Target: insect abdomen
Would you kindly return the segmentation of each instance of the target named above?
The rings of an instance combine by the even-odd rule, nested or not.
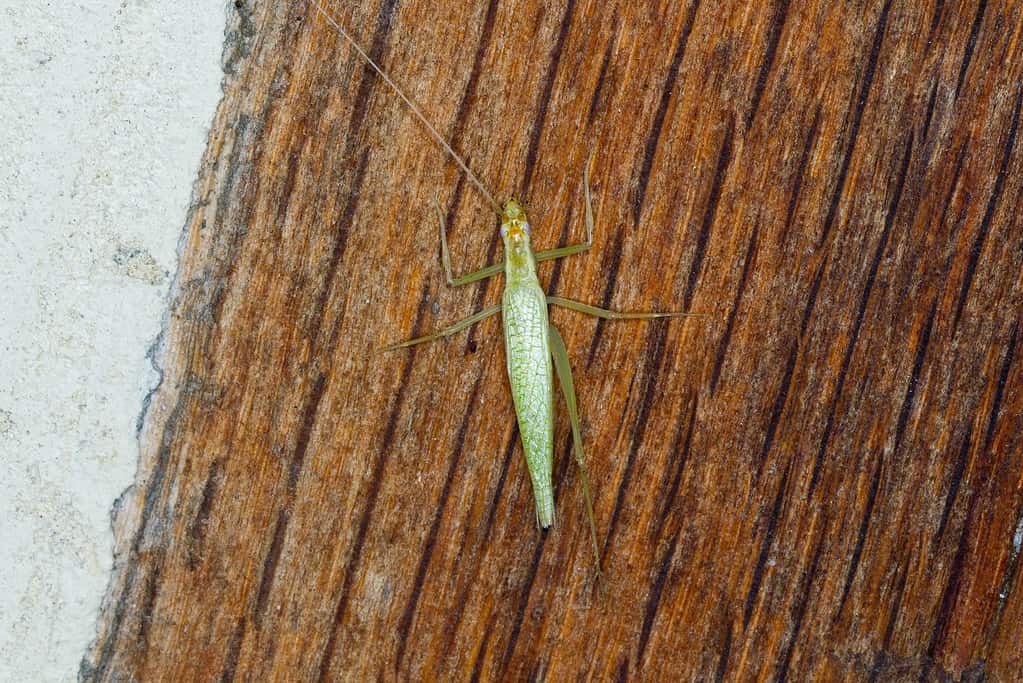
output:
[[[503,295],[503,319],[508,373],[524,451],[533,486],[538,522],[545,529],[554,521],[554,510],[552,479],[553,425],[553,402],[552,365],[549,343],[546,297],[536,281],[508,284]]]

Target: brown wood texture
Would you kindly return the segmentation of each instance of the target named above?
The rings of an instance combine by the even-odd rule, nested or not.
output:
[[[447,211],[455,269],[464,272],[499,258],[500,241],[488,207],[412,116],[308,2],[237,2],[230,7],[224,88],[187,223],[167,328],[154,354],[164,376],[144,415],[138,481],[116,508],[116,564],[93,645],[81,665],[83,680],[672,680],[1013,681],[1023,679],[1023,589],[1018,554],[1023,528],[1023,225],[1019,217],[1023,175],[1023,10],[1018,3],[987,1],[625,2],[498,0],[459,4],[406,0],[330,3],[330,10],[395,77],[498,196],[526,199],[538,249],[583,237],[581,178],[591,148],[596,227],[593,251],[540,268],[547,291],[623,310],[684,309],[712,314],[706,319],[603,323],[564,309],[551,314],[571,350],[607,574],[596,583],[565,411],[559,399],[555,455],[557,525],[538,532],[507,384],[500,321],[492,317],[467,333],[412,350],[375,355],[381,345],[440,327],[499,300],[502,278],[453,290],[443,280],[431,197]]]

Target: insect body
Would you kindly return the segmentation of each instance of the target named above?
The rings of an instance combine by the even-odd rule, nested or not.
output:
[[[439,218],[442,263],[449,285],[461,286],[505,272],[506,284],[501,304],[490,306],[442,330],[385,347],[385,351],[411,346],[454,334],[500,311],[503,319],[508,374],[522,442],[533,487],[537,520],[542,529],[549,527],[554,521],[552,473],[554,420],[553,403],[553,378],[556,373],[564,395],[572,429],[575,457],[581,469],[584,496],[598,572],[600,568],[600,554],[581,438],[576,398],[566,349],[560,334],[548,321],[548,305],[553,304],[605,319],[644,319],[693,314],[675,313],[628,313],[611,311],[568,299],[545,295],[536,274],[536,263],[585,252],[592,244],[593,216],[589,187],[589,161],[584,172],[585,219],[587,234],[586,242],[538,252],[531,250],[529,222],[521,205],[513,199],[500,205],[414,104],[348,33],[316,0],[310,0],[326,19],[412,110],[438,143],[457,163],[501,218],[501,233],[506,254],[503,261],[459,277],[452,275],[442,210],[434,203]]]
[[[553,430],[553,387],[552,360],[548,334],[547,301],[536,275],[536,264],[529,242],[529,227],[525,214],[515,202],[508,202],[503,211],[501,231],[506,253],[506,287],[503,294],[502,303],[507,368],[523,446],[533,485],[538,523],[545,528],[553,522],[554,512],[552,477]]]

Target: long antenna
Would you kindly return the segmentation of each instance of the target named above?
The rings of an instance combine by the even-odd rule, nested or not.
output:
[[[501,208],[487,189],[456,152],[427,119],[417,106],[404,93],[393,81],[383,69],[379,66],[373,60],[344,28],[341,24],[332,17],[318,0],[309,0],[337,32],[343,36],[358,53],[382,78],[411,110],[428,130],[440,146],[450,155],[485,198],[498,215],[502,213]]]

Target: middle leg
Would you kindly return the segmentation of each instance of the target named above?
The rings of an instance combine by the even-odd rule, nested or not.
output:
[[[707,317],[707,314],[679,312],[621,312],[608,310],[573,300],[555,296],[547,296],[547,303],[560,306],[586,314],[605,319],[648,319],[668,317]]]

